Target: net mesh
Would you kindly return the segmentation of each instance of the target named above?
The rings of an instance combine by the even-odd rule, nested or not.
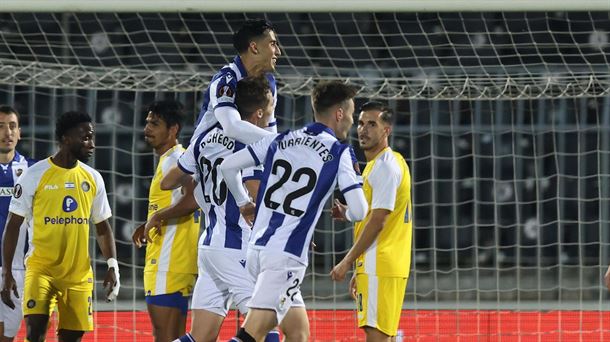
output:
[[[603,96],[608,91],[608,35],[610,20],[607,12],[537,13],[379,13],[291,13],[285,14],[105,13],[0,13],[0,82],[24,85],[35,84],[57,88],[63,87],[161,91],[199,91],[209,80],[210,76],[234,54],[231,42],[232,33],[247,17],[266,17],[276,25],[284,55],[279,62],[278,77],[282,94],[308,95],[315,80],[329,78],[348,79],[359,87],[363,96],[389,98],[522,98],[580,96]]]
[[[277,110],[280,130],[299,127],[313,120],[308,93],[318,79],[343,79],[360,86],[357,106],[370,98],[384,99],[398,113],[390,145],[406,157],[413,176],[414,238],[411,273],[400,326],[400,340],[427,341],[476,338],[519,340],[602,340],[610,333],[601,276],[608,261],[610,234],[610,101],[607,96],[610,19],[607,12],[569,13],[285,14],[132,14],[126,13],[50,14],[0,14],[0,102],[14,105],[22,115],[21,152],[42,159],[53,152],[53,124],[57,113],[77,109],[91,113],[97,124],[97,150],[92,164],[104,175],[113,213],[123,285],[118,303],[104,304],[97,273],[96,316],[97,331],[86,338],[99,341],[149,341],[151,332],[144,310],[142,280],[143,251],[131,247],[131,230],[145,219],[148,191],[156,160],[143,138],[144,106],[157,99],[172,98],[181,101],[193,116],[183,132],[183,143],[190,137],[208,79],[233,56],[230,33],[248,17],[266,17],[276,25],[283,53],[278,65],[279,95]],[[356,326],[354,307],[347,293],[347,283],[332,283],[327,274],[352,244],[352,226],[333,222],[325,211],[314,235],[316,245],[302,290],[310,311],[312,339],[323,341],[351,341],[364,339]],[[98,271],[103,273],[104,263],[92,237],[90,243]],[[233,319],[225,325],[222,336],[230,335],[238,323]],[[356,146],[359,161],[365,159]]]

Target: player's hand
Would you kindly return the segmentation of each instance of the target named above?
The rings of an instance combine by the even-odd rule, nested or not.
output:
[[[252,202],[248,202],[248,203],[240,207],[240,212],[241,214],[244,218],[249,226],[252,226],[255,218],[256,209],[256,205]]]
[[[340,221],[345,221],[347,220],[346,216],[347,206],[343,204],[337,199],[334,199],[334,204],[331,210],[332,218],[333,218]]]
[[[151,232],[153,229],[157,236],[162,234],[161,228],[162,224],[162,220],[158,219],[156,215],[153,214],[148,220],[145,224],[144,234],[146,241],[150,242],[154,241],[153,240],[151,236]]]
[[[132,236],[132,242],[139,248],[146,244],[146,239],[144,235],[145,225],[145,223],[144,223],[140,225],[133,231]]]
[[[608,269],[605,274],[604,279],[606,287],[610,290],[610,267],[609,265]]]
[[[356,275],[355,272],[350,281],[349,287],[349,291],[351,295],[351,297],[355,300],[357,300],[357,290],[356,279]]]
[[[6,272],[3,276],[4,280],[2,285],[2,289],[0,293],[1,298],[3,303],[12,309],[15,309],[15,305],[12,300],[10,294],[12,290],[16,298],[19,298],[15,279],[13,277],[11,272]]]
[[[106,298],[107,302],[112,301],[117,298],[119,292],[120,286],[120,276],[119,272],[118,263],[115,258],[111,258],[107,261],[109,267],[107,271],[106,275],[104,279],[103,286],[106,291]]]
[[[332,280],[335,281],[340,281],[344,280],[346,274],[349,270],[351,267],[351,265],[343,260],[340,262],[331,270],[330,275]]]

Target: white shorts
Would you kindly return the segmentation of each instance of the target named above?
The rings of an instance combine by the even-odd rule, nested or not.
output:
[[[19,298],[16,298],[13,292],[11,290],[11,299],[15,305],[15,309],[12,309],[0,301],[0,322],[3,322],[4,326],[4,337],[12,337],[16,336],[23,318],[22,301],[24,290],[24,270],[13,270],[12,273],[17,285],[17,289],[19,294]],[[3,284],[4,279],[1,275],[1,266],[0,268],[0,277]]]
[[[292,258],[280,253],[274,253],[263,250],[249,249],[247,253],[247,266],[250,273],[256,280],[254,291],[248,305],[249,308],[270,309],[276,311],[277,323],[279,325],[291,307],[305,307],[300,288],[301,284],[305,275],[306,266]]]
[[[205,248],[200,248],[198,254],[198,261],[199,275],[195,286],[192,300],[191,309],[201,309],[226,317],[231,300],[243,315],[249,310],[246,305],[252,294],[254,287],[254,278],[252,278],[246,269],[246,256],[244,251],[240,250],[220,250]]]

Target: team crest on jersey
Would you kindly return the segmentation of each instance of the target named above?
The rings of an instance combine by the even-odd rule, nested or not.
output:
[[[84,192],[88,192],[90,189],[90,185],[87,181],[83,181],[81,184],[81,188]]]
[[[15,173],[17,175],[15,176],[19,176],[23,173],[23,169],[16,169]]]
[[[75,199],[71,196],[65,196],[62,205],[64,212],[71,212],[75,211],[78,207],[78,205]]]
[[[29,299],[27,303],[27,307],[30,309],[34,308],[36,305],[36,301],[32,299]]]
[[[20,198],[22,194],[22,188],[20,184],[16,184],[14,187],[13,194],[14,198]]]

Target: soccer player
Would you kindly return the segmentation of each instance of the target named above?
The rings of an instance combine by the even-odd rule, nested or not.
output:
[[[251,276],[256,280],[253,294],[248,304],[249,310],[243,325],[232,341],[252,342],[261,340],[270,329],[279,324],[288,341],[307,341],[309,337],[309,325],[300,288],[308,262],[308,253],[314,228],[321,214],[326,201],[338,183],[348,203],[347,217],[354,221],[363,219],[367,208],[359,177],[354,168],[349,146],[339,141],[346,138],[353,123],[355,89],[336,80],[318,84],[311,95],[316,122],[299,130],[289,131],[276,136],[266,137],[229,157],[221,164],[220,170],[243,215],[251,220],[256,207],[256,216],[248,248],[246,265]],[[239,170],[261,164],[265,165],[255,206],[242,184]]]
[[[224,130],[224,134],[230,138],[237,139],[246,144],[254,142],[269,134],[276,133],[277,129],[274,114],[270,117],[268,125],[265,129],[260,128],[241,118],[234,101],[238,81],[248,76],[263,76],[267,78],[271,87],[274,110],[277,100],[277,93],[275,77],[270,73],[275,71],[277,59],[281,54],[275,30],[271,23],[262,19],[246,20],[243,26],[233,35],[233,45],[238,54],[231,63],[223,67],[212,79],[208,88],[204,94],[204,100],[191,141],[192,142],[203,133],[204,134],[219,122]]]
[[[23,298],[23,313],[26,319],[27,341],[44,341],[48,324],[51,301],[56,300],[59,314],[58,333],[60,341],[80,341],[84,333],[93,329],[92,305],[93,277],[89,253],[89,223],[95,224],[98,244],[103,255],[107,259],[108,269],[103,284],[107,289],[107,300],[113,300],[118,294],[120,285],[114,238],[108,219],[111,215],[104,182],[99,172],[85,164],[94,151],[94,128],[90,115],[80,112],[66,112],[57,119],[55,133],[60,150],[52,156],[33,165],[24,172],[15,185],[2,245],[3,261],[3,282],[1,294],[2,301],[11,308],[15,306],[10,295],[11,290],[17,296],[17,289],[12,267],[21,225],[26,219],[30,222],[28,234],[30,247],[26,260],[25,284]]]
[[[160,342],[172,341],[185,333],[188,304],[188,298],[191,294],[197,274],[197,240],[199,233],[198,217],[191,212],[176,219],[164,221],[156,230],[145,231],[144,224],[137,228],[132,237],[136,245],[141,245],[141,240],[147,240],[144,274],[144,284],[147,307],[152,324],[155,341]],[[158,101],[149,106],[144,130],[145,140],[160,158],[149,190],[148,219],[160,209],[169,207],[180,198],[182,189],[178,188],[172,191],[162,190],[160,184],[162,179],[176,162],[185,149],[177,141],[181,129],[184,116],[181,104],[175,101]],[[184,191],[192,191],[193,186],[192,182],[184,187]]]
[[[0,235],[4,230],[15,182],[20,175],[36,161],[19,154],[15,149],[20,137],[19,115],[16,110],[9,106],[1,105],[0,110],[0,165],[1,169],[0,174]],[[21,305],[21,299],[23,295],[24,265],[24,255],[27,247],[26,240],[27,223],[20,228],[16,251],[12,266],[13,273],[17,286],[18,297],[12,294],[11,299],[16,303],[14,310],[0,302],[0,342],[11,342],[19,329],[23,315]]]
[[[357,302],[358,324],[365,332],[367,341],[390,341],[397,332],[410,266],[412,231],[411,204],[411,183],[409,169],[403,157],[388,146],[388,137],[392,131],[392,112],[379,102],[369,102],[362,106],[358,122],[358,135],[359,143],[366,156],[367,164],[363,173],[363,189],[370,209],[363,221],[356,223],[354,232],[355,242],[347,254],[330,272],[331,278],[336,281],[342,280],[355,261],[357,269],[350,283],[350,292]],[[332,211],[335,218],[344,219],[345,207],[336,200]]]
[[[178,161],[178,167],[173,168],[163,180],[161,185],[172,188],[190,180],[192,174],[197,174],[202,181],[200,185],[201,191],[197,198],[209,221],[205,234],[201,237],[199,245],[199,274],[193,295],[191,332],[175,341],[197,342],[216,341],[232,300],[241,313],[247,313],[246,303],[250,298],[255,285],[245,269],[247,243],[250,235],[250,227],[241,216],[233,197],[227,190],[226,185],[217,169],[224,158],[244,148],[244,144],[234,139],[228,138],[221,127],[218,125],[206,134],[202,134],[192,143]],[[237,82],[235,102],[244,120],[260,127],[266,127],[273,111],[273,97],[267,80],[263,77],[247,77]],[[250,169],[242,174],[242,178],[250,194],[255,196],[259,184],[260,170]],[[274,340],[279,341],[279,333],[275,331],[266,341]]]

